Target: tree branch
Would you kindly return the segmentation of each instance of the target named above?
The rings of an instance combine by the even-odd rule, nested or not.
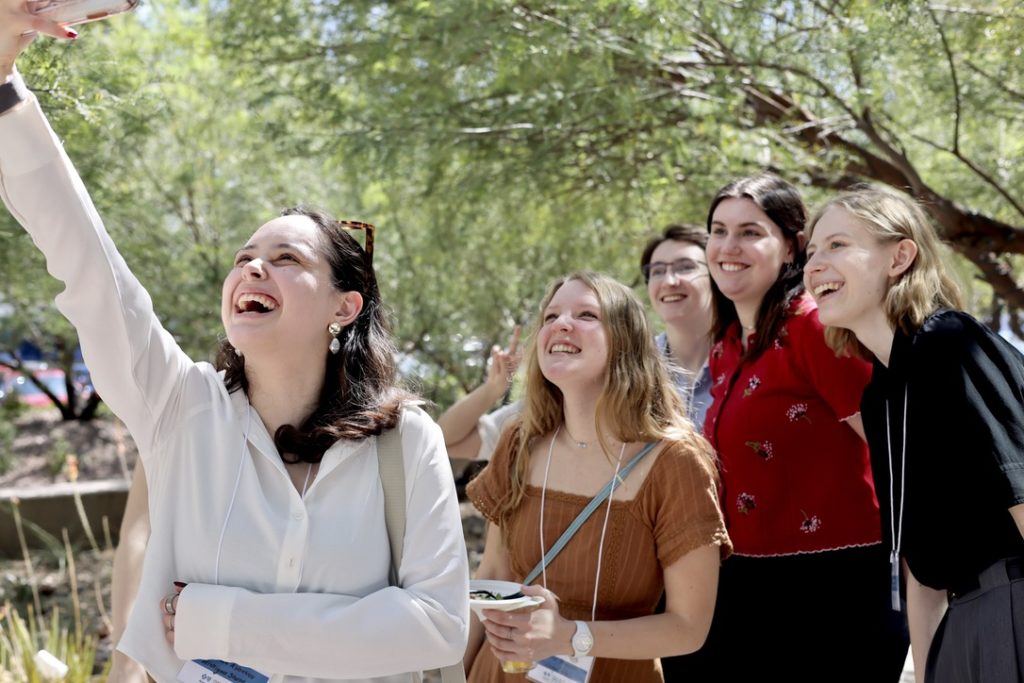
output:
[[[958,155],[960,150],[959,139],[961,116],[961,94],[957,72],[954,57],[941,23],[938,19],[933,8],[928,7],[929,15],[936,26],[947,61],[952,79],[955,110],[953,140],[952,148]]]

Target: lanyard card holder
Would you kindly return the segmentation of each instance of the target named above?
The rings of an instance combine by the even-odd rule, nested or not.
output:
[[[588,656],[583,657],[553,656],[540,661],[527,674],[527,679],[536,683],[587,683],[591,674],[595,658]]]
[[[185,663],[177,676],[177,680],[181,683],[269,683],[269,677],[253,669],[236,664],[219,660],[192,660]]]

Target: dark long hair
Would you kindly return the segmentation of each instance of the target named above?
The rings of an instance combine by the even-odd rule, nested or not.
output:
[[[363,307],[356,319],[342,330],[338,337],[342,350],[336,354],[328,353],[326,329],[324,349],[326,369],[325,378],[316,409],[298,427],[287,424],[278,428],[274,435],[275,445],[286,462],[319,462],[328,448],[340,439],[359,440],[397,425],[403,401],[415,398],[396,384],[395,349],[371,260],[358,242],[331,217],[323,213],[302,207],[293,207],[282,212],[282,216],[300,215],[312,219],[324,238],[324,253],[331,268],[334,288],[340,291],[355,291],[363,296]],[[244,360],[225,339],[221,344],[215,366],[225,372],[225,383],[229,393],[240,389],[248,393]]]
[[[754,202],[781,230],[784,238],[793,247],[794,259],[792,263],[783,264],[777,279],[765,294],[758,311],[755,336],[745,355],[750,359],[755,359],[768,349],[777,335],[792,301],[804,291],[803,278],[805,255],[797,237],[805,228],[808,217],[807,209],[796,187],[774,174],[764,173],[733,181],[720,189],[711,202],[706,223],[709,234],[715,209],[723,200],[731,198],[747,198]],[[712,277],[711,284],[714,302],[714,320],[711,334],[715,341],[720,340],[732,324],[738,320],[735,305],[720,290]]]

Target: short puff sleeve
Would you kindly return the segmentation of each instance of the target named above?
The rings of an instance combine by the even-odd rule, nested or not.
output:
[[[819,320],[817,307],[800,300],[787,323],[803,376],[807,378],[818,395],[834,412],[839,420],[846,420],[860,413],[861,396],[871,377],[871,364],[864,360],[848,356],[837,356],[834,350],[825,342],[824,327]]]
[[[659,562],[662,567],[668,567],[688,552],[707,545],[719,545],[722,560],[731,555],[732,548],[719,503],[716,472],[710,445],[700,437],[700,445],[696,448],[689,443],[678,441],[667,442],[648,476],[650,485],[644,487],[638,510],[652,528]]]

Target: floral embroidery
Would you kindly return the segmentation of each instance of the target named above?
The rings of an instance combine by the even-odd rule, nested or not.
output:
[[[773,348],[776,350],[781,350],[785,347],[784,346],[782,342],[781,337],[777,337],[773,342]]]
[[[761,382],[760,378],[756,374],[750,378],[750,379],[746,388],[743,393],[743,397],[748,397],[760,386]]]
[[[759,456],[765,460],[769,460],[774,457],[773,448],[771,442],[767,441],[760,442],[756,441],[746,441],[745,445],[750,448]]]
[[[736,502],[738,511],[745,515],[756,508],[756,502],[753,495],[746,493],[740,493],[737,497]]]
[[[724,346],[722,340],[714,344],[711,351],[711,358],[718,359],[722,358],[724,351]]]
[[[800,526],[800,530],[805,533],[814,533],[820,529],[822,522],[818,516],[814,516],[808,517],[805,512],[801,511],[804,516],[804,520]]]
[[[726,374],[724,373],[720,373],[715,379],[715,385],[721,385],[726,379]]]
[[[808,405],[805,403],[795,403],[787,410],[786,415],[791,422],[795,422],[798,420],[803,419],[810,423],[812,422],[807,415],[808,411]]]

